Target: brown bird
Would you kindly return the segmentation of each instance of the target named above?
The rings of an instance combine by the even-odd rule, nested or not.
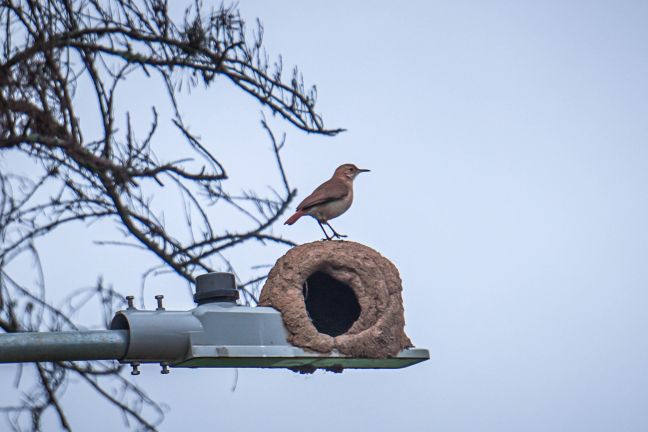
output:
[[[309,215],[316,219],[327,239],[347,237],[336,232],[328,221],[339,216],[349,209],[353,200],[353,181],[357,175],[363,172],[368,172],[371,170],[358,168],[353,164],[343,164],[336,169],[332,177],[317,188],[297,206],[297,210],[284,224],[291,225],[304,215]],[[330,238],[323,225],[326,225],[332,230],[333,234]]]

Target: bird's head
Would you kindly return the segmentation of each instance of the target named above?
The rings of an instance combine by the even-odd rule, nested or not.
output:
[[[347,178],[353,181],[357,175],[363,172],[368,172],[371,170],[365,169],[361,169],[357,167],[353,164],[343,164],[337,168],[334,174],[334,177],[338,177]]]

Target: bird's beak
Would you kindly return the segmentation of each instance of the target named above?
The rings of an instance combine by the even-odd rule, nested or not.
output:
[[[372,170],[366,169],[358,169],[359,174],[360,173],[365,172],[369,172]]]

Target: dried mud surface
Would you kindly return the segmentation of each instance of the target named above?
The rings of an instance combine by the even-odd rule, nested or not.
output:
[[[273,307],[281,312],[284,323],[290,335],[289,340],[293,345],[319,352],[328,353],[335,349],[345,355],[373,358],[383,358],[396,355],[401,349],[413,346],[404,331],[404,313],[401,296],[402,286],[398,270],[392,263],[373,249],[359,243],[346,241],[317,241],[292,248],[276,262],[262,290],[259,305]],[[347,332],[335,337],[319,332],[309,318],[304,299],[303,286],[308,277],[319,270],[350,287],[356,295],[361,308],[360,315]]]

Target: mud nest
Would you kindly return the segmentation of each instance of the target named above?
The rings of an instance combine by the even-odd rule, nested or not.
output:
[[[396,355],[401,349],[413,346],[404,331],[404,314],[401,295],[402,288],[399,273],[393,264],[373,249],[358,243],[345,241],[319,241],[294,247],[276,262],[261,292],[259,305],[273,307],[281,312],[284,323],[289,333],[289,341],[295,346],[325,353],[336,350],[345,355],[374,358],[382,358]]]

